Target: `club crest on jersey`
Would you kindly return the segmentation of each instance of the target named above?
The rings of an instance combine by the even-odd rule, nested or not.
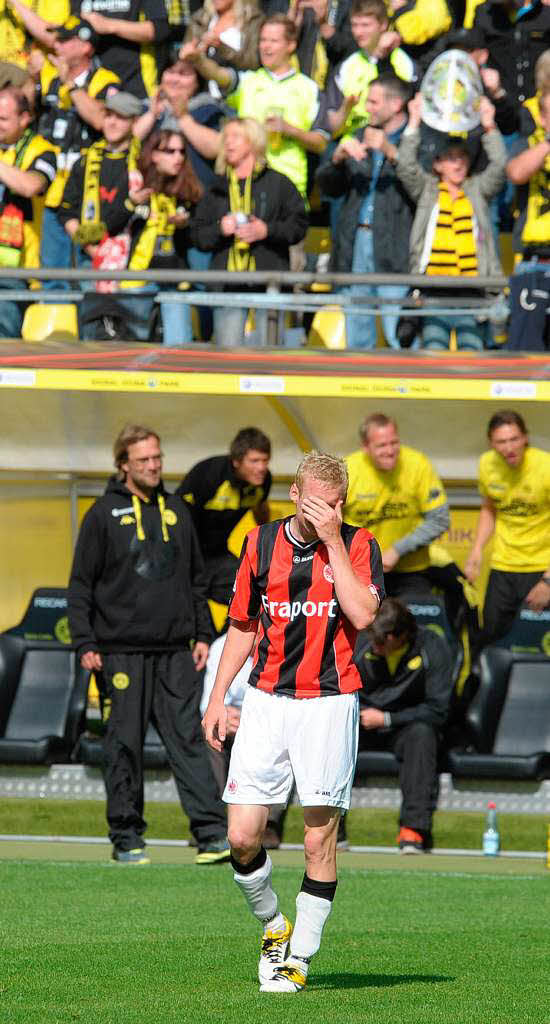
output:
[[[334,576],[332,568],[330,564],[326,564],[323,569],[323,575],[325,580],[331,583],[334,583]]]

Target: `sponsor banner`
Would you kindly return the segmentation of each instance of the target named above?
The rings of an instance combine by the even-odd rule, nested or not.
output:
[[[285,378],[276,376],[263,375],[261,376],[241,376],[239,382],[239,388],[242,393],[257,394],[285,394]]]
[[[242,375],[227,373],[180,373],[55,369],[19,370],[0,366],[0,388],[33,388],[38,390],[219,395],[281,395],[307,397],[364,397],[387,399],[478,401],[507,399],[550,401],[550,382],[480,380],[449,377],[444,379],[416,378],[403,379],[366,376],[345,377],[334,375],[321,376],[304,372],[294,375]]]
[[[500,399],[503,398],[509,398],[518,400],[535,399],[537,396],[537,386],[536,382],[528,381],[493,381],[491,384],[491,397]]]
[[[0,371],[0,387],[13,388],[19,387],[26,388],[34,387],[36,382],[36,372],[33,370],[4,369]]]

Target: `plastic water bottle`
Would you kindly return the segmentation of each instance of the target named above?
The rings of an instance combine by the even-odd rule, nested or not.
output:
[[[486,828],[483,834],[483,841],[482,848],[484,856],[497,856],[500,851],[500,838],[498,828],[496,808],[496,804],[492,801],[488,803],[486,823]]]

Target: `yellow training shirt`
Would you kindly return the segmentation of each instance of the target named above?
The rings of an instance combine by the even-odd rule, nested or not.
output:
[[[513,468],[494,450],[486,452],[481,456],[479,467],[479,488],[482,495],[490,499],[496,511],[496,519],[491,567],[497,570],[515,572],[531,572],[547,570],[550,564],[550,454],[539,449],[527,447],[520,467]]]
[[[350,524],[368,528],[375,536],[383,552],[417,527],[427,512],[446,505],[447,499],[442,483],[428,458],[423,453],[402,445],[395,469],[390,472],[379,471],[362,449],[346,457],[349,479],[347,502],[344,509],[344,520]],[[401,557],[395,568],[395,572],[412,572],[426,569],[429,565],[428,547],[422,547]]]
[[[225,99],[227,104],[237,111],[239,118],[252,117],[263,124],[271,111],[277,109],[286,122],[303,131],[321,130],[320,115],[320,95],[318,87],[311,78],[293,69],[279,78],[264,67],[257,70],[241,72],[233,90]],[[284,136],[276,141],[269,137],[266,155],[268,165],[291,180],[305,199],[307,191],[307,153],[302,145],[289,137]]]

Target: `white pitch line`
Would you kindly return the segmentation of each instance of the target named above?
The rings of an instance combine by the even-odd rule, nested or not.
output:
[[[106,837],[54,836],[0,834],[0,841],[62,843],[89,845],[112,845]],[[362,846],[351,845],[346,849],[338,852],[399,855],[398,847]],[[428,856],[459,856],[474,857],[483,856],[482,850],[464,849],[434,849]],[[147,839],[147,846],[156,847],[167,847],[186,848],[191,846],[189,840],[163,839]],[[544,859],[545,853],[533,851],[500,851],[499,857],[514,859]],[[303,844],[283,843],[278,847],[283,851],[303,851]],[[488,857],[486,862],[490,863],[492,858]]]

